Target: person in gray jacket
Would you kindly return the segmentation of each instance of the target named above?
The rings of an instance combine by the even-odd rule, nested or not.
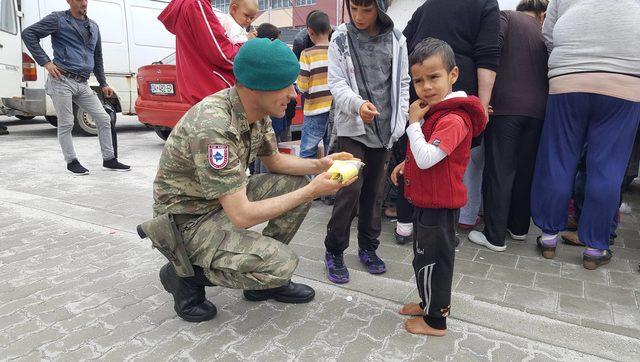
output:
[[[113,91],[107,84],[104,72],[100,34],[97,23],[87,17],[88,0],[67,0],[70,10],[54,12],[24,30],[22,36],[24,43],[38,63],[46,69],[49,74],[45,87],[47,94],[51,97],[58,119],[58,137],[69,172],[75,175],[85,175],[90,172],[79,163],[73,145],[71,133],[74,124],[73,103],[85,110],[96,122],[103,161],[103,167],[108,170],[129,171],[130,167],[118,162],[113,145],[110,118],[98,97],[88,84],[88,79],[93,71],[99,83],[104,97],[109,98],[113,95]],[[50,35],[55,59],[50,59],[39,43],[40,39]]]
[[[347,5],[351,22],[340,26],[334,31],[329,47],[328,83],[335,105],[334,125],[336,129],[338,150],[348,152],[361,159],[365,164],[362,176],[354,183],[338,192],[325,239],[326,252],[325,261],[329,280],[335,283],[345,283],[349,281],[349,274],[343,259],[343,253],[348,247],[351,222],[358,213],[358,230],[359,258],[371,274],[380,274],[386,272],[386,265],[376,254],[381,227],[381,203],[389,150],[397,139],[405,132],[409,102],[409,91],[408,58],[406,41],[400,30],[394,28],[393,22],[385,12],[387,6],[385,0],[348,0]]]

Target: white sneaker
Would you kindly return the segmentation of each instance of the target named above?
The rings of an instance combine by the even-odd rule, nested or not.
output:
[[[484,246],[492,251],[501,252],[506,250],[506,245],[502,246],[497,246],[490,243],[482,232],[476,231],[474,230],[469,233],[468,238],[470,241],[476,244]]]
[[[508,234],[510,235],[511,239],[519,241],[525,241],[527,237],[527,234],[521,235],[517,235],[512,232],[508,229],[507,230]]]

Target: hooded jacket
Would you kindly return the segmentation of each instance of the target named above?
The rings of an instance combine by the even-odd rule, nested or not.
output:
[[[431,139],[437,125],[441,125],[447,122],[457,123],[461,118],[469,131],[463,139],[453,150],[446,150],[448,156],[432,167],[424,170],[418,167],[412,154],[409,140],[407,144],[407,153],[404,171],[404,193],[408,201],[415,206],[423,208],[433,208],[456,209],[463,207],[467,201],[467,190],[463,183],[463,178],[470,156],[472,138],[480,135],[486,127],[487,121],[483,106],[476,96],[449,98],[431,107],[425,117],[425,121],[421,128],[426,140],[437,145],[440,141]]]
[[[200,0],[172,0],[158,17],[168,31],[176,36],[176,67],[178,86],[184,102],[192,105],[197,103],[205,97],[235,84],[235,78],[233,72],[233,60],[238,51],[241,44],[232,44],[208,1]]]
[[[329,47],[328,85],[334,100],[335,110],[334,126],[339,137],[354,137],[366,135],[365,125],[358,112],[365,101],[361,96],[358,88],[355,69],[347,36],[348,29],[346,24],[341,24],[333,33]],[[392,50],[393,54],[392,64],[391,105],[391,137],[386,147],[390,148],[400,136],[404,133],[406,124],[409,104],[409,88],[410,78],[408,72],[408,57],[406,41],[400,30],[393,28],[392,34],[393,42]],[[375,0],[378,11],[378,21],[382,24],[394,24],[385,12],[386,6],[385,0]]]

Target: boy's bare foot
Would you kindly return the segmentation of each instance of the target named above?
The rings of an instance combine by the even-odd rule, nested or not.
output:
[[[416,316],[420,316],[423,315],[423,311],[418,304],[414,303],[408,303],[401,308],[400,313],[402,315]]]
[[[404,326],[407,332],[415,334],[421,334],[435,336],[444,336],[446,333],[446,329],[442,330],[438,329],[434,329],[427,324],[422,317],[417,317],[409,319],[404,322]]]

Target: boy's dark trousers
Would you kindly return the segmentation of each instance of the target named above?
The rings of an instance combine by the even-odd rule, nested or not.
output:
[[[416,207],[414,217],[414,255],[413,266],[415,273],[418,290],[421,300],[420,306],[424,312],[424,320],[431,327],[437,329],[446,329],[446,318],[449,314],[450,310],[452,281],[454,264],[456,239],[455,232],[459,214],[459,209],[429,209]]]
[[[376,250],[380,244],[378,238],[381,232],[382,195],[386,176],[386,170],[389,153],[385,148],[370,148],[359,142],[347,137],[337,137],[338,150],[342,152],[348,152],[365,163],[363,170],[357,181],[349,186],[338,191],[331,218],[327,226],[327,235],[325,239],[325,246],[327,251],[334,254],[342,254],[349,244],[350,228],[354,217],[358,214],[358,243],[361,250]]]

